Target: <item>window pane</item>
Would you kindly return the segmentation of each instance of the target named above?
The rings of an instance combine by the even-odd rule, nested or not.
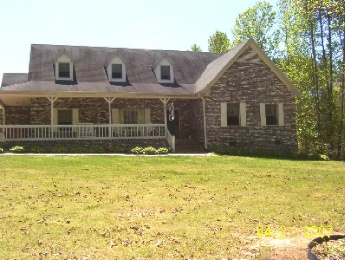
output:
[[[72,110],[58,110],[58,124],[61,125],[72,125]]]
[[[59,78],[70,78],[70,63],[59,63]]]
[[[239,125],[239,104],[227,104],[227,125]]]
[[[122,64],[112,64],[112,78],[122,78]]]
[[[161,79],[164,80],[170,80],[170,66],[161,66]]]
[[[277,119],[277,105],[273,104],[267,104],[265,105],[266,121],[266,125],[277,125],[278,120]]]
[[[123,111],[124,115],[124,124],[137,124],[138,116],[138,111],[136,110],[125,110]]]

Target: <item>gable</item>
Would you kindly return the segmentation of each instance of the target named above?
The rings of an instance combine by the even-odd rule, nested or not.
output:
[[[196,83],[196,93],[209,93],[212,87],[219,79],[235,62],[256,64],[267,65],[270,69],[279,79],[291,92],[291,96],[296,96],[300,95],[300,92],[285,75],[270,59],[259,47],[254,41],[255,40],[250,39],[225,54],[217,59],[207,66],[207,68],[201,76]]]

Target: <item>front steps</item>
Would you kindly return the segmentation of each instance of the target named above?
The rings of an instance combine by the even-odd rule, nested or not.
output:
[[[175,153],[206,153],[206,151],[204,147],[195,140],[191,139],[176,139],[175,142]]]

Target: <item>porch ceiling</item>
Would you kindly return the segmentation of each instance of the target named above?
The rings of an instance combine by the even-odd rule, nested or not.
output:
[[[29,97],[13,95],[2,95],[0,101],[0,108],[5,108],[5,106],[30,106],[31,104],[31,98]]]

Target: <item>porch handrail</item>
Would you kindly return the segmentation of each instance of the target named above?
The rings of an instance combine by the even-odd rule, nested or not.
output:
[[[165,139],[165,124],[98,124],[79,124],[77,125],[0,125],[0,135],[5,140],[64,140],[105,139]]]
[[[175,136],[171,134],[169,130],[167,128],[165,129],[166,135],[166,139],[173,153],[175,153]]]

